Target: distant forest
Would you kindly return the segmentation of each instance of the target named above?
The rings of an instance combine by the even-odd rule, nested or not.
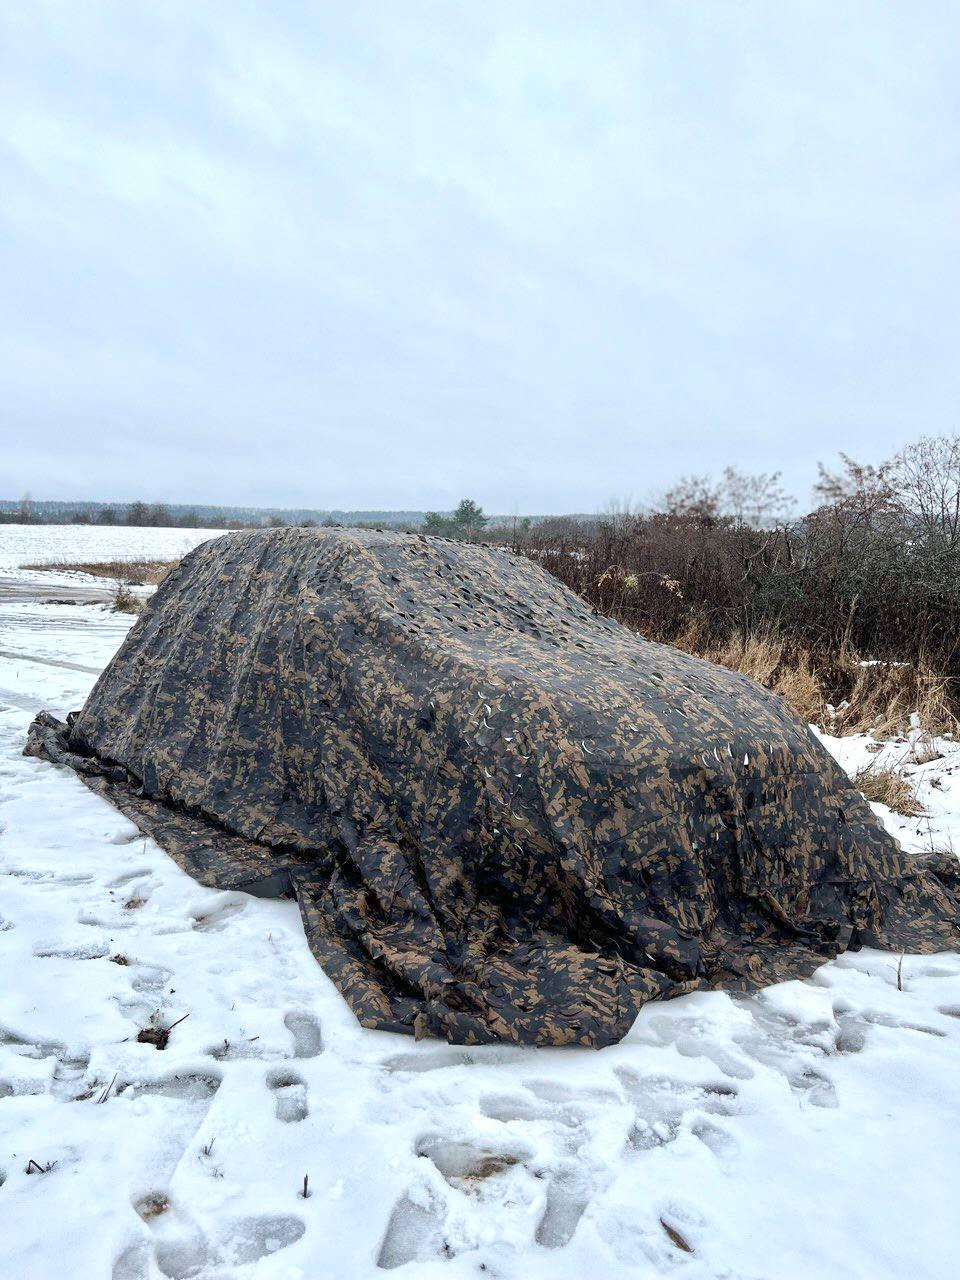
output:
[[[113,502],[34,500],[27,496],[19,499],[0,499],[0,523],[37,524],[65,524],[148,527],[169,527],[226,529],[295,526],[344,526],[436,531],[437,513],[421,511],[290,509],[205,505],[190,505],[160,502]],[[515,517],[484,517],[484,523],[494,527],[511,524]],[[538,521],[539,517],[524,517],[528,527]]]

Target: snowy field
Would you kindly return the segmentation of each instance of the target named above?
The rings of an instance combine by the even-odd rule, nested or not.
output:
[[[645,1008],[624,1043],[605,1050],[465,1049],[362,1030],[309,954],[295,905],[203,889],[72,774],[20,755],[29,718],[43,706],[60,714],[79,705],[131,622],[98,606],[18,603],[0,603],[0,1276],[18,1280],[234,1280],[357,1280],[392,1273],[417,1280],[594,1280],[609,1277],[739,1280],[952,1280],[958,1273],[957,1187],[960,1183],[960,955],[905,956],[898,991],[896,956],[861,951],[824,966],[807,982],[789,982],[746,998],[708,992]],[[917,766],[915,744],[883,745],[918,782],[923,819],[884,818],[909,848],[960,846],[960,753],[954,743],[937,743],[943,757]],[[75,544],[24,548],[0,528],[0,561],[178,554],[195,532],[70,529]],[[863,737],[825,741],[851,772],[875,757],[875,744]],[[165,1049],[137,1040],[140,1030],[175,1024]],[[131,536],[131,542],[90,547],[87,536]]]
[[[0,525],[0,603],[34,599],[60,603],[73,602],[87,604],[109,601],[117,584],[111,578],[78,571],[51,568],[40,573],[23,567],[27,565],[129,561],[144,559],[176,560],[204,541],[222,534],[222,530],[191,530],[171,528],[139,528],[75,525]],[[149,589],[132,587],[134,595],[148,595]]]
[[[205,540],[222,535],[223,530],[121,527],[77,525],[0,525],[0,572],[27,565],[61,561],[83,562],[146,559],[175,560]]]

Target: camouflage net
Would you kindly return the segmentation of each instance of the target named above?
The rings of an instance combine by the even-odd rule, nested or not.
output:
[[[902,855],[833,760],[778,699],[745,677],[643,639],[597,614],[533,563],[496,549],[404,534],[296,529],[234,534],[203,544],[169,574],[79,713],[66,726],[42,714],[32,728],[26,751],[71,765],[206,886],[297,896],[311,949],[364,1025],[471,1044],[486,1041],[604,1045],[623,1036],[643,1003],[703,987],[742,988],[804,975],[849,946],[946,949],[959,943],[955,860]]]

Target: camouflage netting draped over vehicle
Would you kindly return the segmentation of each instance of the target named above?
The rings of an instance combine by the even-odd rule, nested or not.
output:
[[[365,1026],[437,1036],[467,1044],[493,1040],[604,1045],[624,1035],[642,1003],[707,986],[738,988],[800,976],[851,945],[933,950],[960,944],[955,860],[907,858],[883,831],[843,773],[783,702],[745,677],[649,641],[600,616],[530,561],[493,548],[403,534],[332,530],[279,530],[229,535],[199,546],[170,573],[69,727],[44,714],[34,723],[27,751],[74,767],[205,885],[264,893],[295,892],[313,952]]]

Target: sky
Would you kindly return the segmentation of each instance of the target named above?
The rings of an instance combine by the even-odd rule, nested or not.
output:
[[[446,509],[468,494],[493,513],[586,511],[649,500],[685,474],[774,470],[803,504],[822,459],[881,460],[920,435],[956,432],[960,366],[960,10],[953,2],[688,0],[302,2],[230,0],[0,0],[0,497],[162,500],[327,508]]]

